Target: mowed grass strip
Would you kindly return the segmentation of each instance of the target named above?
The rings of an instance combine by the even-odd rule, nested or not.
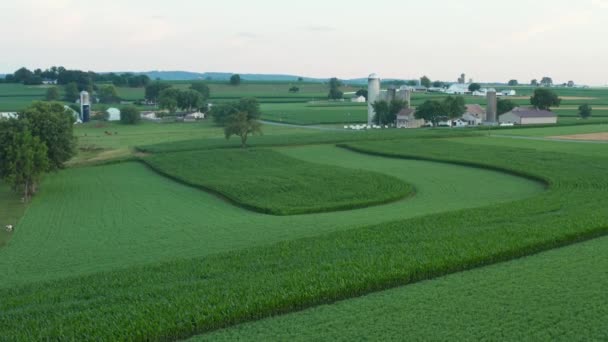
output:
[[[176,180],[219,194],[239,205],[260,212],[275,215],[290,215],[353,209],[396,201],[413,193],[413,187],[394,177],[374,172],[322,165],[291,158],[275,151],[263,149],[232,149],[224,150],[196,151],[158,154],[145,157],[143,161],[157,171]]]
[[[351,148],[402,158],[433,159],[502,170],[544,179],[551,188],[538,196],[518,201],[386,223],[315,237],[278,243],[274,245],[88,276],[0,289],[0,323],[6,335],[16,339],[78,339],[160,340],[181,338],[243,322],[354,297],[451,273],[512,259],[608,234],[608,214],[605,210],[606,200],[608,160],[555,153],[540,153],[530,150],[472,146],[451,142],[427,140],[418,140],[360,144]]]
[[[605,320],[608,315],[608,299],[605,286],[608,282],[608,237],[605,237],[509,262],[455,274],[440,278],[329,305],[324,305],[300,312],[261,320],[193,338],[188,341],[307,341],[336,340],[353,341],[359,340],[456,341],[500,340],[517,341],[531,340],[540,341],[597,341],[608,340],[608,331]]]

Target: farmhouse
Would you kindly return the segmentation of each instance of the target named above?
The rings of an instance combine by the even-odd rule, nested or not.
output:
[[[421,119],[415,119],[415,109],[411,108],[404,108],[398,113],[396,121],[396,128],[419,128],[425,125],[425,120]]]
[[[480,125],[486,120],[486,110],[478,104],[472,104],[470,105],[466,105],[466,111],[464,115],[463,113],[462,120],[465,121],[469,125],[475,126]]]
[[[550,111],[533,108],[526,108],[518,107],[510,112],[500,115],[499,120],[500,123],[510,123],[518,125],[548,124],[556,124],[558,119],[557,115]]]

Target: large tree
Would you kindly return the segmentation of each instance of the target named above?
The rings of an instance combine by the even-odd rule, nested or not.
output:
[[[498,99],[497,102],[497,114],[500,115],[507,113],[513,110],[516,106],[516,105],[513,101],[506,99]]]
[[[433,83],[433,87],[438,88],[443,88],[445,84],[443,83],[445,82],[438,81],[434,81]]]
[[[158,102],[159,98],[161,92],[166,89],[171,88],[171,85],[167,83],[158,81],[148,84],[145,88],[145,98],[149,101],[151,101],[155,103]]]
[[[329,80],[329,87],[330,89],[328,94],[328,98],[332,100],[336,100],[344,98],[343,97],[343,92],[338,89],[342,86],[342,82],[339,79],[334,77]]]
[[[197,91],[190,89],[182,91],[178,91],[177,101],[178,99],[178,107],[183,110],[190,111],[194,109],[199,109],[203,107],[204,100],[202,95]]]
[[[531,79],[530,85],[535,87],[539,86],[539,83],[537,79],[533,79],[532,81]]]
[[[519,84],[517,80],[513,79],[509,81],[508,84],[510,86],[518,86],[518,84]]]
[[[424,77],[421,77],[420,82],[421,85],[426,88],[430,88],[432,84],[432,83],[429,77],[426,76],[422,76]]]
[[[578,111],[579,109],[579,116],[584,119],[588,119],[592,114],[592,107],[588,104],[584,104],[580,106],[579,105]]]
[[[442,104],[444,108],[444,112],[448,119],[455,119],[461,117],[466,112],[465,99],[461,96],[457,96],[455,97],[449,96],[445,98]]]
[[[553,81],[551,77],[545,77],[547,76],[543,77],[540,83],[543,86],[551,86],[553,85]]]
[[[119,102],[120,99],[116,88],[114,85],[105,85],[100,88],[98,92],[100,102],[106,104],[114,103]]]
[[[374,121],[379,125],[388,125],[395,124],[398,113],[408,105],[407,101],[398,100],[394,100],[390,102],[384,101],[377,101],[372,104],[375,114]]]
[[[230,84],[234,86],[236,86],[240,85],[242,80],[241,81],[241,76],[237,74],[235,74],[230,77]]]
[[[141,120],[141,115],[139,110],[136,106],[130,105],[122,108],[121,107],[120,118],[121,123],[126,124],[131,124],[131,125],[139,123]]]
[[[415,117],[418,119],[423,119],[428,122],[432,122],[433,126],[437,126],[438,122],[446,117],[444,106],[441,102],[434,100],[427,100],[421,105],[416,108]]]
[[[469,91],[472,92],[479,91],[481,89],[481,85],[478,83],[471,83],[468,88]]]
[[[213,118],[215,123],[219,125],[224,126],[228,120],[229,117],[238,113],[243,112],[247,113],[248,118],[257,120],[260,118],[261,114],[259,103],[256,98],[243,98],[238,101],[234,101],[225,103],[221,103],[216,105],[212,108],[210,113]]]
[[[366,101],[368,97],[368,90],[366,89],[360,89],[354,94],[358,97],[361,96],[365,97]]]
[[[249,135],[254,134],[262,134],[260,122],[256,119],[250,118],[247,112],[242,111],[228,117],[225,126],[224,131],[226,139],[230,139],[231,135],[238,135],[241,139],[241,145],[244,149],[247,146],[246,143]]]
[[[170,87],[161,91],[158,98],[158,103],[161,109],[167,109],[171,114],[175,114],[175,113],[179,107],[180,90],[175,88]]]
[[[530,99],[530,103],[534,106],[539,109],[546,110],[550,110],[551,107],[559,107],[561,103],[561,100],[556,93],[548,89],[541,88],[539,89],[535,89],[534,94]]]
[[[65,109],[63,104],[55,102],[35,102],[19,114],[19,119],[27,121],[28,126],[33,136],[38,137],[42,143],[46,145],[48,150],[49,168],[52,170],[63,168],[64,164],[76,154],[76,139],[73,134],[74,121],[75,119],[71,111]]]
[[[191,84],[190,89],[194,90],[200,93],[203,99],[203,101],[207,101],[210,97],[210,89],[208,85],[204,82],[195,82]]]

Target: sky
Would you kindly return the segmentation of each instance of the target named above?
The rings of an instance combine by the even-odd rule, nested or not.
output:
[[[455,81],[462,72],[479,82],[506,82],[511,79],[527,82],[547,76],[560,83],[572,80],[579,84],[608,85],[608,0],[436,0],[432,1],[408,0],[333,1],[321,0],[288,1],[280,0],[113,0],[91,1],[53,0],[0,0],[0,73],[10,73],[22,66],[42,69],[55,65],[100,72],[118,71],[182,70],[200,72],[216,72],[290,74],[312,77],[360,78],[376,72],[383,78],[414,79],[426,74],[433,80]]]

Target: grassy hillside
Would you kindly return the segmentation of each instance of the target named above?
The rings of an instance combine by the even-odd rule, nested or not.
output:
[[[602,319],[608,316],[605,285],[608,281],[608,237],[588,242],[505,263],[448,276],[329,305],[325,305],[297,313],[262,320],[194,338],[189,341],[260,341],[264,340],[299,341],[328,340],[450,340],[454,341],[493,340],[521,341],[526,340],[577,341],[608,340],[608,331]]]
[[[401,199],[413,193],[413,187],[389,175],[360,170],[326,166],[294,159],[270,150],[253,150],[232,149],[158,154],[143,158],[145,163],[165,175],[191,185],[220,194],[231,201],[246,208],[275,215],[289,215],[354,209],[374,205],[383,204]]]

